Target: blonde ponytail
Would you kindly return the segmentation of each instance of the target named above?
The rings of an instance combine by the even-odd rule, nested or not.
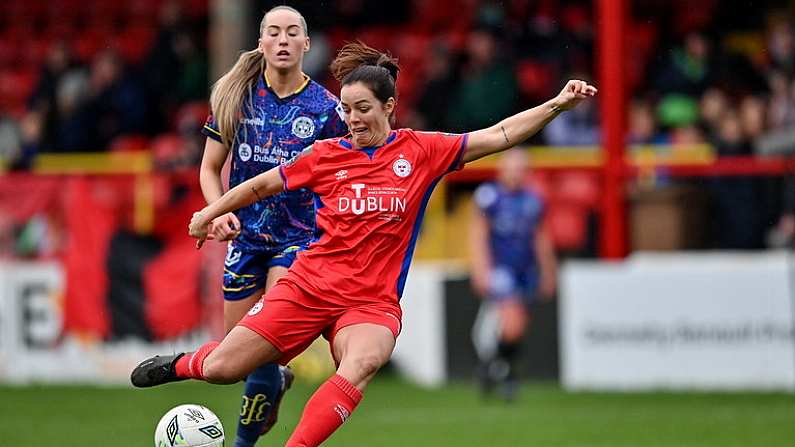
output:
[[[234,66],[213,85],[210,97],[210,104],[224,144],[231,149],[235,139],[242,109],[245,104],[249,106],[252,98],[252,89],[265,69],[265,57],[258,49],[242,53]]]

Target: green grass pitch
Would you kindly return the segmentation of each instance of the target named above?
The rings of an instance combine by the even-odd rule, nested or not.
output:
[[[499,447],[530,446],[646,446],[795,446],[795,396],[786,394],[619,393],[565,393],[554,384],[531,384],[524,387],[519,400],[512,404],[482,401],[472,384],[458,383],[436,390],[423,390],[389,376],[376,379],[367,392],[364,400],[352,417],[324,446],[411,446]],[[153,431],[158,419],[166,410],[180,403],[198,403],[208,406],[220,416],[227,432],[227,446],[231,446],[241,385],[215,386],[198,383],[178,383],[148,390],[71,386],[0,387],[0,445],[17,447],[60,446],[128,446],[143,447],[153,445]],[[285,442],[314,386],[297,383],[286,397],[279,422],[270,435],[257,445],[280,446]]]

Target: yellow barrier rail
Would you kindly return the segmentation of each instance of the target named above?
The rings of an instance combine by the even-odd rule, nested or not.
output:
[[[32,165],[32,172],[38,174],[103,174],[107,175],[120,174],[141,174],[150,173],[153,169],[152,155],[147,150],[139,152],[80,153],[60,154],[41,154],[36,157]]]

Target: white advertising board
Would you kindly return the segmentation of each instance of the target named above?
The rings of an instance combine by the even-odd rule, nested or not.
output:
[[[431,263],[418,262],[410,269],[401,303],[403,314],[403,326],[392,357],[392,361],[398,371],[408,379],[418,384],[428,386],[440,386],[447,380],[444,308],[444,287],[445,273],[444,269]]]
[[[156,353],[184,351],[199,345],[208,337],[202,333],[164,343],[153,344],[136,341],[106,343],[99,340],[84,339],[63,333],[63,314],[64,276],[61,266],[54,262],[0,262],[0,382],[21,384],[34,382],[41,383],[64,383],[77,382],[107,384],[129,384],[129,373],[139,361]]]
[[[636,389],[795,390],[795,335],[792,281],[794,272],[792,254],[778,252],[759,254],[714,253],[663,255],[636,255],[621,263],[591,262],[569,262],[562,271],[560,313],[561,379],[566,389],[632,390]]]

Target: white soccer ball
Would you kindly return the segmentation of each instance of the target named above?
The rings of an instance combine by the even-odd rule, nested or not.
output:
[[[184,404],[171,409],[160,419],[155,432],[155,447],[173,447],[177,446],[190,447],[223,447],[225,438],[223,427],[218,417],[210,410],[204,406],[193,404]]]

